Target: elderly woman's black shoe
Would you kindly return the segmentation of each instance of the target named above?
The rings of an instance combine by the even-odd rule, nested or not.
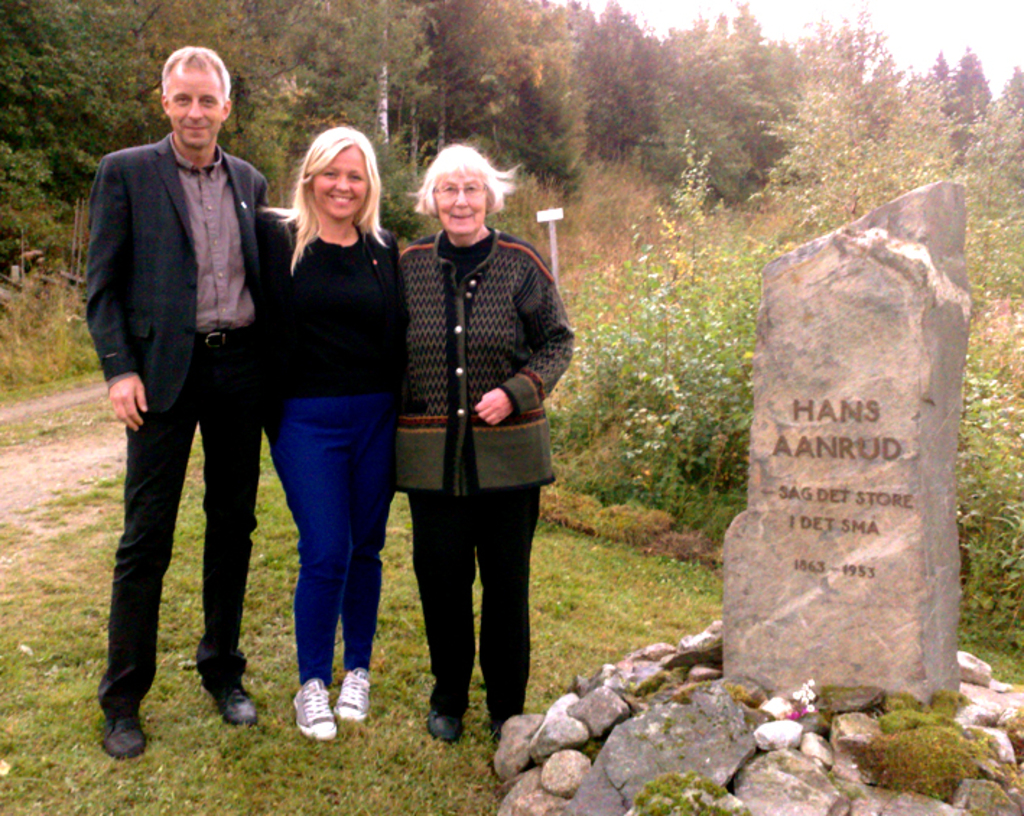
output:
[[[430,710],[427,721],[427,729],[431,736],[439,740],[450,743],[455,743],[461,738],[463,727],[461,718],[441,714],[435,710]]]

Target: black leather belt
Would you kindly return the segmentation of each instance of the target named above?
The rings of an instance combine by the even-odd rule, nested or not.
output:
[[[207,333],[196,333],[197,339],[209,348],[215,349],[244,340],[251,331],[252,326],[247,326],[242,328],[227,330],[217,330]]]

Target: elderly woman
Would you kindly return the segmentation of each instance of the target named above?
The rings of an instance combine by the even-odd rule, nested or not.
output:
[[[335,738],[337,718],[362,721],[369,710],[369,669],[381,588],[381,553],[393,491],[393,451],[397,396],[403,370],[403,328],[397,279],[397,244],[379,223],[380,180],[372,146],[362,133],[340,126],[318,135],[302,163],[291,210],[261,212],[257,230],[268,317],[264,320],[274,412],[267,428],[273,459],[298,529],[299,575],[295,591],[294,610],[300,689],[294,700],[297,725],[303,735],[320,741]],[[345,675],[333,713],[329,699],[339,614],[342,624]]]
[[[396,456],[398,489],[408,491],[413,523],[413,561],[420,592],[435,684],[427,724],[431,736],[452,743],[460,738],[475,655],[472,587],[478,562],[483,589],[479,651],[493,736],[497,736],[506,718],[522,713],[529,670],[530,648],[528,597],[530,552],[539,510],[540,486],[553,481],[548,424],[542,402],[569,365],[574,339],[554,281],[538,252],[526,242],[486,227],[486,215],[501,210],[505,195],[512,191],[511,174],[498,171],[472,147],[458,145],[445,148],[432,164],[418,193],[417,211],[438,217],[442,231],[411,244],[401,256],[400,273],[408,310],[406,391],[399,419]]]

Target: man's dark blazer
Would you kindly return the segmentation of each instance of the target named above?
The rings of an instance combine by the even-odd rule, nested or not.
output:
[[[90,198],[91,232],[87,271],[87,321],[107,379],[130,372],[138,372],[144,384],[149,411],[160,412],[170,409],[180,392],[191,363],[197,315],[197,264],[186,201],[169,135],[159,143],[118,151],[102,158]],[[241,238],[247,284],[259,314],[261,304],[255,224],[256,211],[266,203],[267,180],[248,163],[222,152],[234,197]]]

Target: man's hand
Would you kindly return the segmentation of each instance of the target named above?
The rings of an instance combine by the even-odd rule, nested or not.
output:
[[[142,414],[148,410],[144,386],[140,377],[135,373],[110,386],[108,394],[116,416],[121,421],[132,431],[137,431],[143,423]]]
[[[499,388],[485,393],[474,409],[481,418],[490,425],[495,425],[499,423],[511,414],[513,410],[513,406],[508,396],[504,390]]]

